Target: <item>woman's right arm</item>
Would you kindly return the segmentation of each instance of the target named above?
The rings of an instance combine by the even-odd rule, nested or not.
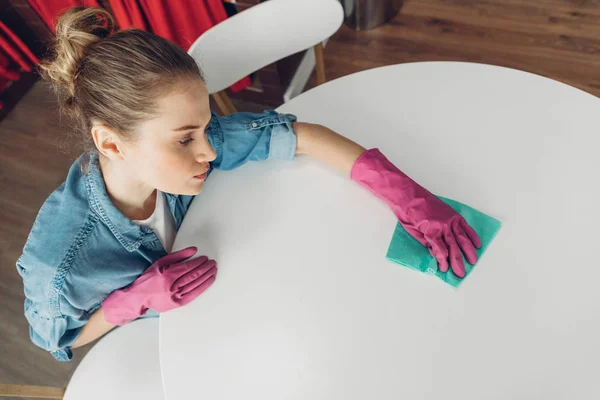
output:
[[[217,269],[215,262],[205,257],[201,257],[190,260],[196,253],[197,249],[193,246],[160,258],[139,278],[128,287],[114,291],[91,316],[71,348],[81,347],[101,337],[119,325],[125,324],[143,315],[150,308],[159,312],[163,312],[186,304],[204,291],[214,281]],[[148,293],[154,294],[148,298]],[[108,322],[107,316],[113,323]]]
[[[101,306],[99,309],[94,312],[87,323],[83,328],[78,338],[71,348],[78,348],[96,340],[115,328],[117,326],[107,322],[104,317],[104,312]]]
[[[33,274],[23,267],[22,258],[17,263],[18,270],[24,279],[25,294],[30,293],[32,297],[25,297],[25,315],[30,325],[29,331],[32,342],[41,348],[48,351],[59,361],[69,361],[72,357],[72,349],[80,347],[92,342],[101,337],[118,325],[123,325],[140,317],[149,309],[159,312],[164,312],[187,304],[199,295],[214,282],[217,270],[216,263],[205,256],[190,260],[196,253],[196,248],[192,247],[168,255],[159,259],[129,286],[113,291],[91,315],[85,311],[73,307],[70,302],[65,300],[59,291],[53,299],[46,296],[36,296],[49,278],[44,274]]]

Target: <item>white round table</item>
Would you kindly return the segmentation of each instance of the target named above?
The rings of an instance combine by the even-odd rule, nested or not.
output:
[[[600,328],[599,197],[600,99],[571,87],[533,74],[487,65],[442,62],[398,65],[366,71],[327,83],[297,97],[278,110],[297,114],[299,120],[324,124],[369,148],[378,147],[398,166],[435,193],[464,202],[503,221],[503,228],[467,281],[457,291],[436,278],[391,263],[384,257],[397,221],[386,205],[342,174],[305,156],[291,162],[252,163],[232,172],[215,171],[189,211],[176,240],[176,250],[192,244],[220,263],[219,277],[213,287],[188,306],[162,315],[160,322],[160,355],[166,399],[359,400],[600,399]]]
[[[163,388],[158,350],[158,318],[147,318],[135,321],[114,330],[99,340],[78,365],[66,389],[64,400],[164,400]]]

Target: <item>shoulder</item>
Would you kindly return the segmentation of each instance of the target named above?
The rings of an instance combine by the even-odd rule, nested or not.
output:
[[[270,110],[259,114],[249,113],[237,113],[222,117],[214,115],[207,131],[209,142],[216,152],[218,156],[211,165],[216,169],[227,170],[235,169],[249,161],[260,161],[269,159],[292,160],[296,150],[296,136],[292,124],[296,119],[295,115],[283,114]]]
[[[69,264],[76,255],[78,248],[84,243],[99,219],[90,210],[84,179],[84,174],[80,167],[78,159],[71,168],[65,182],[49,196],[40,209],[31,230],[21,255],[17,262],[17,269],[23,278],[27,297],[33,300],[41,296],[45,297],[49,294],[56,293],[61,280],[63,279]]]

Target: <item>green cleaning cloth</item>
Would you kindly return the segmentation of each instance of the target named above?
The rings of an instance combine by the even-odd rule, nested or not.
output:
[[[466,273],[464,278],[459,278],[452,272],[451,268],[445,273],[438,270],[436,259],[430,254],[428,249],[421,245],[418,241],[408,234],[404,228],[398,223],[391,241],[386,258],[391,261],[415,270],[436,276],[453,287],[458,287],[467,276],[468,276],[475,266],[468,263],[463,257]],[[463,216],[471,227],[476,231],[480,238],[483,246],[477,250],[478,260],[480,259],[494,238],[501,227],[501,223],[497,220],[459,202],[441,197],[438,197]]]

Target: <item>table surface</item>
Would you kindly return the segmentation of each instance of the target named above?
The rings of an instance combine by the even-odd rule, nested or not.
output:
[[[161,367],[167,400],[194,398],[217,399],[428,399],[600,399],[600,382],[595,375],[600,366],[600,271],[598,260],[599,190],[600,100],[575,88],[528,73],[486,65],[441,62],[406,64],[373,69],[333,81],[302,94],[278,110],[297,114],[299,120],[324,124],[369,148],[378,146],[394,163],[433,192],[463,202],[503,221],[503,228],[467,281],[457,291],[433,277],[387,262],[385,255],[397,221],[384,204],[336,170],[303,156],[292,162],[251,163],[236,171],[214,172],[193,204],[176,238],[175,249],[191,245],[219,261],[219,276],[213,287],[190,305],[162,315],[159,326]]]
[[[158,348],[158,320],[154,318],[146,318],[137,320],[114,330],[99,340],[78,365],[66,389],[64,400],[164,400],[164,397]]]

